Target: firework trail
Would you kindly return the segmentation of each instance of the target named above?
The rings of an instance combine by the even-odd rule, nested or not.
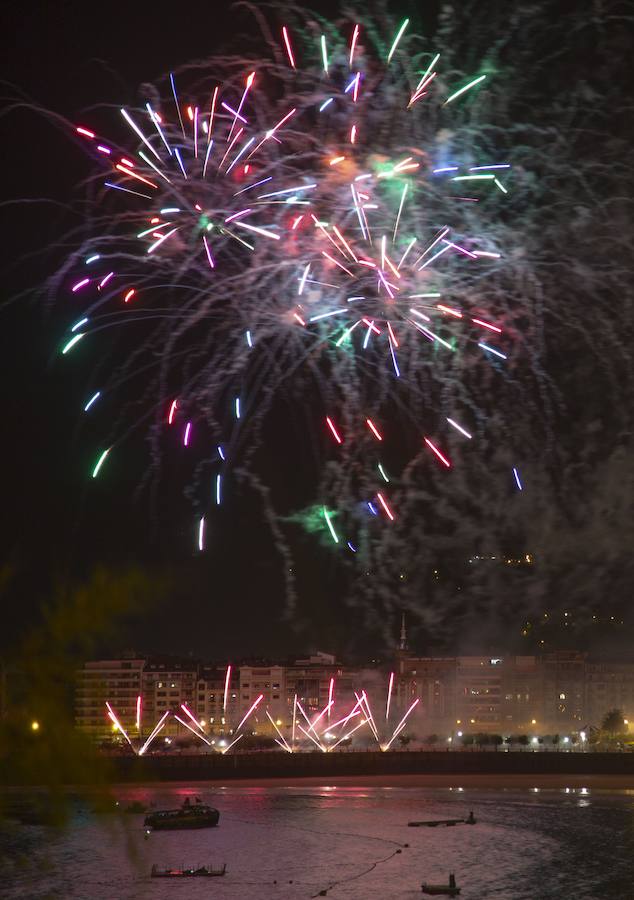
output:
[[[329,752],[336,749],[344,742],[349,743],[349,739],[367,724],[370,737],[382,751],[388,750],[407,724],[412,721],[411,716],[420,703],[419,697],[410,704],[404,714],[396,724],[390,720],[390,709],[392,705],[395,673],[391,672],[389,677],[385,700],[386,716],[377,725],[366,690],[353,691],[356,701],[352,707],[345,712],[340,708],[335,722],[330,721],[331,712],[335,706],[334,693],[334,679],[331,679],[328,702],[311,720],[300,702],[294,697],[292,723],[287,723],[289,742],[267,708],[266,715],[278,735],[276,743],[287,752],[304,751],[316,746],[323,752]],[[299,710],[305,722],[306,727],[300,723],[297,727],[305,740],[300,747],[296,744],[295,710]]]

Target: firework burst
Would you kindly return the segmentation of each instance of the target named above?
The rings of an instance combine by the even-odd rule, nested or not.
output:
[[[505,248],[493,223],[512,198],[511,164],[502,149],[473,142],[474,110],[488,87],[488,72],[444,70],[442,53],[421,49],[407,19],[379,37],[376,28],[349,20],[339,27],[321,26],[295,9],[296,21],[268,34],[270,58],[227,56],[210,67],[211,77],[194,80],[189,69],[168,76],[161,91],[147,88],[148,99],[139,109],[119,109],[118,117],[132,149],[125,150],[82,123],[74,131],[108,172],[100,177],[103,202],[125,204],[125,211],[98,217],[97,230],[71,257],[52,284],[87,303],[71,325],[61,353],[74,357],[119,325],[132,337],[122,365],[106,379],[98,367],[83,408],[93,417],[111,396],[126,396],[96,457],[92,477],[103,475],[115,449],[132,429],[149,426],[152,463],[147,476],[157,471],[167,438],[193,459],[194,547],[206,550],[209,521],[237,478],[259,493],[287,572],[290,555],[270,487],[257,465],[270,413],[281,394],[314,430],[321,422],[337,456],[329,463],[326,443],[317,470],[315,520],[329,542],[355,557],[360,546],[367,548],[368,520],[391,526],[399,520],[400,492],[415,460],[448,472],[482,433],[491,387],[508,378],[524,340],[518,323],[530,321],[531,311],[505,292]],[[514,459],[507,472],[521,491],[520,464]],[[463,445],[457,459],[450,447],[457,437]],[[391,451],[396,436],[402,450]]]

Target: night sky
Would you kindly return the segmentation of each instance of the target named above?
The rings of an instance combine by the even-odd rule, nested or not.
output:
[[[89,478],[100,434],[80,425],[89,369],[61,364],[58,349],[70,319],[61,299],[47,305],[37,289],[65,257],[59,236],[81,224],[80,182],[93,172],[91,160],[66,133],[32,107],[47,109],[73,122],[90,120],[91,107],[104,103],[135,105],[139,86],[192,59],[211,57],[231,39],[238,22],[223,3],[187,3],[185,15],[173,4],[160,16],[140,4],[104,11],[74,1],[55,4],[4,5],[0,29],[5,37],[3,97],[17,104],[1,118],[4,186],[3,224],[2,393],[2,544],[5,581],[0,649],[15,648],[27,628],[39,621],[47,598],[87,578],[97,565],[117,570],[136,565],[164,584],[163,596],[123,623],[106,649],[130,648],[200,654],[207,657],[287,653],[308,648],[369,653],[382,645],[374,625],[366,631],[364,607],[344,600],[358,594],[352,577],[339,573],[331,556],[308,536],[295,544],[300,610],[294,619],[284,619],[282,564],[253,498],[241,498],[212,532],[212,549],[203,557],[195,554],[191,510],[186,497],[188,473],[168,457],[156,494],[134,492],[148,462],[142,434],[132,437],[124,452],[108,462],[108,477],[96,483]],[[533,553],[540,536],[548,535],[550,559],[537,557],[532,571],[474,574],[467,567],[469,554],[497,544],[480,539],[488,518],[465,503],[464,517],[473,516],[473,540],[464,534],[438,548],[439,569],[453,575],[443,593],[430,571],[419,582],[417,598],[440,611],[419,627],[411,615],[413,641],[421,651],[450,646],[477,650],[503,646],[539,649],[538,630],[551,646],[578,641],[622,649],[630,639],[631,545],[631,358],[623,351],[631,324],[632,285],[625,248],[633,236],[627,182],[592,166],[620,167],[633,134],[618,111],[629,76],[628,33],[624,4],[603,4],[594,25],[590,24],[596,3],[544,3],[503,5],[519,19],[526,18],[527,39],[506,52],[536,66],[523,118],[534,121],[546,143],[559,114],[553,98],[584,82],[586,111],[571,123],[571,142],[601,189],[570,201],[564,261],[540,275],[571,312],[546,319],[546,350],[541,361],[556,386],[549,441],[529,465],[541,503],[526,502],[505,553]],[[263,461],[274,479],[293,470],[288,506],[302,507],[315,462],[300,435],[292,447],[307,450],[298,466],[289,450],[277,445]],[[576,637],[536,627],[547,598],[553,618],[570,605],[581,612]],[[491,34],[480,20],[471,36],[480,46],[501,37],[505,15],[492,2]],[[596,610],[625,622],[619,631],[586,628]],[[592,303],[604,343],[594,356],[586,339],[593,324]],[[562,153],[562,181],[574,162],[553,140],[553,154]],[[409,564],[429,560],[413,539]],[[437,4],[427,5],[428,27],[436,27]],[[528,639],[521,634],[525,619],[532,621]],[[383,623],[397,637],[397,619]],[[404,609],[419,601],[404,593]],[[326,15],[337,5],[318,3]],[[502,515],[494,526],[501,532],[506,521]],[[618,236],[610,247],[610,227]]]

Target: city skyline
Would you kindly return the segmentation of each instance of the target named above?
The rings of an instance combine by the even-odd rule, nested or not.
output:
[[[450,738],[477,733],[527,734],[590,733],[599,729],[608,711],[621,708],[627,722],[634,717],[634,659],[619,663],[596,659],[578,651],[503,657],[462,656],[418,657],[401,648],[390,661],[362,666],[346,665],[330,654],[320,653],[292,660],[235,662],[225,665],[157,657],[87,662],[78,673],[75,718],[77,727],[95,738],[106,739],[111,732],[111,722],[132,728],[131,721],[135,719],[138,736],[160,722],[166,726],[164,736],[188,737],[191,723],[182,721],[183,714],[192,719],[205,737],[218,739],[234,735],[238,721],[243,725],[250,716],[257,732],[275,738],[275,725],[287,730],[298,716],[296,704],[313,719],[346,721],[346,710],[353,712],[362,694],[377,720],[396,716],[397,721],[415,703],[418,707],[409,721],[409,732],[423,742],[425,735],[449,732]],[[371,732],[358,736],[373,741]]]

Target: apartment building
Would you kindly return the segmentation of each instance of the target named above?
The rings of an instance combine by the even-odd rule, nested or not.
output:
[[[455,704],[456,724],[463,726],[463,730],[496,732],[501,726],[502,658],[480,657],[465,657],[456,658],[456,681]]]
[[[429,734],[439,730],[443,730],[455,723],[456,715],[456,659],[453,657],[439,658],[400,658],[395,700],[397,709],[405,711],[415,699],[419,699],[420,713],[425,721],[425,728]]]
[[[512,732],[519,733],[534,731],[537,726],[544,728],[543,673],[539,658],[535,656],[511,656],[503,658],[500,669],[501,679],[499,726],[504,733]]]
[[[346,667],[325,652],[281,663],[251,661],[228,667],[204,665],[190,659],[156,658],[128,658],[87,662],[78,673],[75,712],[76,725],[98,741],[113,736],[113,724],[107,715],[107,700],[132,739],[143,740],[168,711],[160,739],[189,736],[188,729],[197,727],[183,707],[187,708],[210,741],[228,739],[251,709],[248,731],[276,737],[275,725],[285,729],[292,725],[295,696],[310,721],[333,700],[326,721],[336,721],[350,711],[364,690],[376,718],[386,715],[390,669],[394,672],[390,697],[390,719],[401,716],[414,700],[420,700],[409,729],[420,737],[474,732],[552,734],[579,731],[599,724],[609,708],[620,708],[634,723],[634,662],[589,661],[586,654],[571,650],[534,656],[486,656],[416,657],[400,651],[393,666]],[[296,721],[306,723],[300,709]]]
[[[197,695],[198,663],[187,659],[161,658],[154,658],[146,662],[142,675],[142,732],[147,735],[166,712],[175,712],[182,719],[189,720],[182,708],[182,703],[195,715],[196,706],[195,699]],[[172,715],[167,718],[163,733],[164,737],[176,736],[187,730]]]
[[[224,667],[202,666],[198,673],[195,703],[195,714],[201,727],[212,737],[228,735],[241,718],[240,669],[235,667]]]
[[[318,653],[306,658],[296,660],[286,667],[286,708],[292,712],[295,695],[308,715],[313,714],[324,708],[329,702],[331,680],[334,679],[333,688],[337,690],[333,698],[337,706],[354,698],[353,688],[354,674],[352,670],[347,670],[330,654]]]
[[[281,665],[248,665],[240,667],[239,690],[239,709],[242,715],[246,714],[261,697],[253,714],[253,731],[262,731],[269,732],[273,728],[266,714],[266,709],[275,722],[280,721],[286,724],[289,714],[286,698],[285,666]],[[238,724],[234,719],[233,728]]]
[[[105,702],[109,702],[119,721],[126,723],[135,722],[136,716],[137,698],[143,693],[142,677],[146,660],[139,658],[104,660],[87,662],[78,673],[75,698],[75,725],[96,740],[102,740],[112,736],[114,725],[107,715]]]
[[[543,707],[540,717],[550,730],[557,733],[566,730],[583,728],[587,719],[587,712],[585,706],[585,690],[587,654],[576,651],[559,651],[545,654],[539,659],[542,673]]]
[[[629,722],[634,723],[634,665],[629,662],[586,662],[585,671],[585,710],[584,717],[590,724],[599,725],[604,715],[611,709],[621,709]]]

